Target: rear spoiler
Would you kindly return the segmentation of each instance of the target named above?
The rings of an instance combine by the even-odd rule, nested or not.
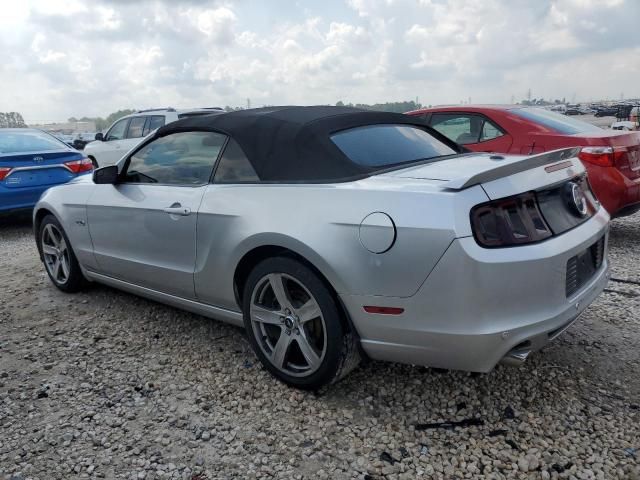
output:
[[[536,155],[524,157],[520,161],[512,162],[502,165],[498,165],[494,168],[482,171],[469,177],[467,176],[453,179],[445,183],[442,187],[457,190],[461,190],[477,184],[485,183],[528,170],[557,162],[565,161],[573,158],[577,158],[580,151],[580,147],[575,147],[556,150]],[[495,160],[497,165],[503,157],[499,154],[500,158]],[[558,165],[558,169],[571,166],[571,165],[562,166]]]

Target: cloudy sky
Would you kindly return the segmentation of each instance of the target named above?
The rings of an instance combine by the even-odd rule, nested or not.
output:
[[[121,108],[213,106],[245,106],[249,97],[253,106],[281,104],[310,104],[344,102],[374,103],[418,98],[424,104],[457,103],[471,99],[474,103],[505,103],[524,98],[531,87],[532,96],[584,100],[640,96],[640,0],[210,0],[24,0],[3,2],[0,18],[0,111],[21,111],[28,122],[63,120],[71,116],[104,116]]]

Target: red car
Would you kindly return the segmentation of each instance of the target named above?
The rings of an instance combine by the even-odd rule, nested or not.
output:
[[[515,154],[531,154],[568,147],[582,147],[579,157],[586,167],[592,187],[599,200],[612,216],[625,216],[640,210],[640,132],[629,132],[606,130],[577,119],[539,108],[520,106],[465,106],[437,107],[412,111],[407,114],[421,117],[432,127],[454,141],[475,152],[495,152]]]

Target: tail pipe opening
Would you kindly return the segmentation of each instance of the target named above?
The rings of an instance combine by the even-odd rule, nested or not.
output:
[[[500,362],[502,364],[512,366],[518,366],[522,365],[533,351],[532,346],[530,341],[526,341],[519,344],[511,350],[504,356]]]

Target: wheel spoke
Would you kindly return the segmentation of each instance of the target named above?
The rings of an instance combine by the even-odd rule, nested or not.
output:
[[[55,248],[59,249],[59,241],[54,232],[53,228],[51,224],[48,224],[45,228],[45,230],[50,241],[52,246],[56,247]]]
[[[59,278],[60,264],[60,260],[57,258],[56,258],[52,267],[53,272],[53,276],[57,281]]]
[[[59,250],[55,247],[46,243],[43,243],[42,245],[43,253],[46,255],[58,256]]]
[[[63,237],[61,236],[59,244],[59,249],[61,253],[64,253],[67,249],[66,243]]]
[[[62,256],[60,259],[60,264],[62,271],[63,277],[63,281],[67,280],[69,276],[69,268],[66,256]]]
[[[304,357],[308,364],[311,369],[315,369],[320,363],[320,358],[308,341],[306,335],[301,331],[300,335],[296,336],[296,340]]]
[[[278,368],[282,369],[284,365],[286,357],[287,352],[291,341],[291,337],[282,330],[279,338],[273,350],[271,359],[274,365]]]
[[[282,310],[283,309],[292,309],[291,303],[285,288],[283,280],[283,276],[280,274],[270,274],[268,277],[270,285],[277,300]]]
[[[268,324],[281,325],[281,316],[279,311],[270,310],[258,305],[252,304],[250,313],[253,320],[260,322],[264,324]]]
[[[297,309],[295,313],[297,314],[301,323],[305,323],[318,317],[322,314],[318,304],[313,297],[310,297],[308,301],[303,305]]]

